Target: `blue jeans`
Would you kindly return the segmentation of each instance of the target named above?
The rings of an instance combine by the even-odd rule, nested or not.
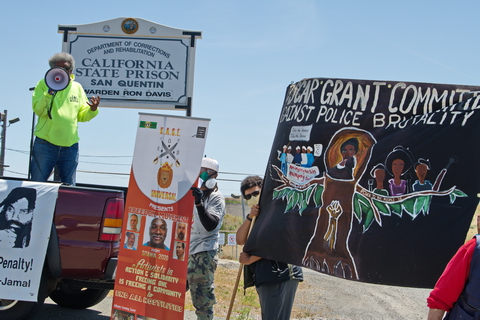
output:
[[[65,147],[57,146],[43,139],[36,137],[33,148],[32,157],[30,165],[31,180],[36,181],[43,182],[47,181],[55,166],[58,171],[61,182],[66,184],[75,185],[76,181],[76,170],[78,163],[78,159],[79,151],[77,143],[69,147]]]

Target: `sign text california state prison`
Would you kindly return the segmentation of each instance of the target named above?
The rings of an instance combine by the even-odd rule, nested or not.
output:
[[[106,59],[84,58],[80,62],[80,66],[76,68],[76,75],[80,77],[90,78],[89,86],[105,87],[144,88],[153,89],[164,88],[164,81],[176,81],[180,80],[180,72],[175,70],[174,66],[171,61],[153,60],[129,59]],[[122,53],[127,52],[141,54],[145,55],[151,58],[156,56],[169,58],[171,54],[160,48],[146,43],[133,41],[117,41],[106,43],[86,49],[88,54],[103,50],[104,55],[116,53]],[[104,89],[99,92],[91,89],[86,93],[117,95],[121,92],[110,92]],[[167,98],[171,96],[171,92],[167,91],[162,93]],[[121,78],[121,80],[114,81],[115,78]],[[124,94],[128,94],[127,90]]]

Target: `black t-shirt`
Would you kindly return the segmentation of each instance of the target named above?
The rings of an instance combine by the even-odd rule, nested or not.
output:
[[[253,274],[253,277],[256,287],[267,284],[271,284],[284,282],[293,279],[303,281],[303,273],[302,268],[298,266],[272,260],[262,259],[248,266]]]

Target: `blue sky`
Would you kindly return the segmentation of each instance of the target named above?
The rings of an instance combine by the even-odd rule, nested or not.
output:
[[[28,88],[33,87],[49,68],[47,61],[52,54],[61,51],[61,34],[57,33],[58,25],[86,24],[122,17],[141,18],[176,28],[202,31],[202,39],[197,40],[192,116],[211,119],[205,154],[218,160],[220,164],[220,179],[241,180],[248,174],[264,174],[286,88],[292,82],[311,77],[322,77],[443,83],[449,84],[480,85],[479,32],[478,14],[480,7],[479,1],[440,2],[436,1],[325,1],[321,0],[271,1],[95,1],[85,0],[52,5],[44,2],[26,3],[21,1],[11,2],[0,13],[4,26],[0,35],[2,46],[0,51],[1,89],[4,103],[0,110],[8,110],[8,119],[19,117],[21,121],[7,128],[5,176],[27,177],[32,123],[31,94]],[[99,116],[90,122],[80,124],[80,161],[77,182],[127,186],[139,112],[153,111],[102,108]],[[239,182],[220,180],[219,185],[223,194],[239,193]],[[186,113],[159,110],[154,113],[181,115]],[[124,175],[88,173],[82,171],[120,173]]]

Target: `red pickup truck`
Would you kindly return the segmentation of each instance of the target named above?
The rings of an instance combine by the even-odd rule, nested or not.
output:
[[[115,277],[125,198],[126,188],[85,185],[61,186],[59,192],[56,204],[50,239],[47,250],[44,268],[39,290],[37,302],[32,302],[0,299],[0,319],[20,320],[29,318],[39,310],[48,296],[59,305],[68,308],[81,309],[90,307],[102,301],[113,287]]]

